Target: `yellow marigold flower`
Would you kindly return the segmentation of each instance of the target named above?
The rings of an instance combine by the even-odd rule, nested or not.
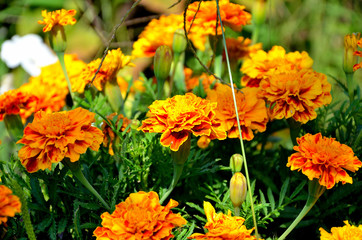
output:
[[[362,225],[356,226],[350,225],[347,219],[345,222],[344,220],[345,226],[341,227],[332,227],[331,232],[332,233],[329,233],[322,228],[319,229],[321,235],[320,240],[358,240],[362,239]]]
[[[313,64],[313,60],[309,56],[307,52],[291,52],[286,54],[286,52],[284,48],[280,46],[273,46],[269,52],[262,51],[264,50],[259,50],[255,53],[250,53],[250,58],[245,60],[242,65],[241,70],[245,75],[242,79],[243,85],[251,87],[259,87],[260,81],[264,78],[279,72],[288,72],[296,70],[307,69],[311,69]]]
[[[101,215],[102,221],[102,227],[97,227],[93,233],[97,240],[125,240],[142,239],[167,240],[173,237],[171,232],[173,228],[185,225],[188,222],[178,214],[174,214],[170,209],[177,206],[179,203],[171,199],[166,206],[160,206],[158,194],[152,191],[148,193],[141,191],[140,192],[131,194],[125,201],[118,204],[114,212],[110,215],[107,211]]]
[[[240,59],[245,59],[249,57],[251,53],[255,53],[262,48],[262,44],[260,43],[252,45],[250,44],[252,43],[251,39],[242,37],[237,37],[236,39],[234,38],[226,38],[226,44],[228,52],[229,58],[230,60],[235,61],[239,60]],[[225,59],[225,53],[224,51],[223,56]]]
[[[105,82],[110,81],[115,78],[119,70],[127,66],[135,66],[131,63],[132,57],[124,55],[120,49],[115,50],[110,50],[105,58],[99,71],[96,77],[93,82],[93,85],[100,91],[102,91],[104,86]],[[101,62],[101,57],[89,63],[84,69],[82,73],[76,81],[72,83],[72,91],[76,92],[83,93],[86,85],[91,82],[95,74],[98,69]]]
[[[250,235],[255,228],[248,230],[244,224],[245,218],[235,216],[231,216],[231,211],[229,210],[227,215],[220,213],[216,213],[214,207],[208,202],[204,202],[204,209],[207,220],[207,222],[204,227],[209,231],[205,234],[195,233],[191,235],[188,239],[197,239],[204,240],[202,239],[217,240],[246,240],[244,239],[252,240],[256,240],[256,237]]]
[[[298,121],[304,124],[310,120],[315,119],[317,116],[315,109],[330,103],[332,99],[330,92],[332,86],[328,83],[326,75],[310,70],[303,70],[301,71],[294,71],[276,74],[274,74],[267,78],[264,78],[260,83],[260,96],[266,99],[266,100],[269,105],[269,111],[271,119],[293,118]]]
[[[72,162],[78,161],[81,154],[85,153],[89,146],[93,150],[97,151],[103,140],[103,135],[101,130],[91,125],[95,120],[94,118],[95,114],[83,108],[78,108],[67,112],[63,111],[64,112],[47,113],[40,111],[35,114],[33,122],[28,124],[24,130],[24,137],[17,142],[25,145],[19,151],[18,155],[22,163],[28,172],[35,172],[41,169],[51,169],[51,164],[61,162],[66,156]]]
[[[19,115],[22,119],[24,121],[37,110],[38,98],[34,95],[33,94],[24,92],[18,89],[14,89],[16,90],[10,90],[1,95],[0,96],[0,121],[4,120],[5,115]]]
[[[315,178],[319,179],[319,184],[326,187],[328,189],[332,188],[337,182],[348,183],[352,183],[352,179],[345,170],[353,172],[357,171],[362,166],[362,162],[355,156],[353,150],[346,145],[340,143],[333,138],[323,137],[320,133],[313,135],[307,134],[300,138],[297,138],[298,146],[292,148],[298,152],[293,154],[288,158],[287,167],[291,167],[291,170],[301,170],[311,181]]]
[[[266,130],[266,125],[268,121],[267,111],[264,100],[257,97],[257,93],[258,89],[254,88],[244,88],[240,91],[235,91],[238,110],[239,119],[241,127],[243,139],[250,140],[254,138],[253,130],[257,130],[258,132],[262,132]],[[207,99],[218,104],[215,111],[217,120],[221,122],[223,129],[228,132],[228,138],[239,138],[236,114],[233,101],[232,91],[230,87],[220,83],[215,90],[207,90]]]
[[[216,121],[215,116],[216,103],[211,103],[191,93],[186,93],[186,95],[177,95],[172,98],[169,98],[165,100],[156,100],[149,106],[148,119],[142,121],[142,126],[137,129],[146,132],[153,132],[162,133],[160,141],[163,146],[168,147],[173,151],[178,151],[179,147],[189,138],[190,133],[196,136],[207,136],[211,139],[225,139],[226,135],[219,122]]]
[[[361,68],[362,68],[362,62],[359,63],[354,65],[353,67],[353,71],[355,71]],[[362,51],[356,51],[355,50],[354,55],[362,58]],[[358,40],[357,45],[361,48],[362,48],[362,38]]]
[[[8,222],[7,221],[8,217],[14,217],[16,213],[20,213],[21,211],[21,203],[19,199],[16,195],[13,195],[11,190],[7,187],[3,185],[0,185],[0,224]]]
[[[108,123],[104,120],[102,126],[102,131],[104,136],[103,141],[103,146],[109,148],[109,154],[113,156],[114,154],[113,147],[113,143],[116,137],[116,133],[112,130]],[[123,116],[123,114],[119,114],[116,121],[115,126],[121,132],[125,131],[126,127],[132,122],[128,118]],[[117,115],[117,113],[113,113],[108,116],[107,117],[108,121],[112,122],[112,121]],[[118,124],[122,123],[120,124],[122,124],[120,128],[119,128]],[[127,130],[130,131],[130,129]]]
[[[43,32],[47,32],[50,31],[57,26],[73,25],[76,23],[76,19],[72,17],[76,14],[76,10],[72,9],[73,10],[69,10],[61,9],[62,10],[58,10],[51,12],[47,12],[47,10],[43,10],[42,12],[43,20],[39,20],[38,23],[44,25]]]

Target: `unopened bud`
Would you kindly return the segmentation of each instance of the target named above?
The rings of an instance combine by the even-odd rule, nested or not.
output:
[[[360,37],[360,33],[353,33],[351,34],[347,34],[344,38],[344,52],[343,69],[345,72],[346,73],[353,73],[353,66],[358,63],[358,57],[355,55],[354,54],[357,49],[357,42]]]
[[[177,29],[174,34],[173,39],[172,48],[174,53],[181,53],[185,51],[187,44],[183,29]]]
[[[238,172],[240,172],[242,167],[243,161],[243,156],[241,154],[235,153],[237,154],[233,154],[230,159],[230,167],[233,173]]]
[[[157,81],[164,81],[169,75],[170,70],[173,58],[171,48],[165,45],[161,45],[163,46],[158,47],[155,53],[154,60],[154,73],[157,79]]]
[[[257,0],[255,1],[254,2],[253,9],[252,13],[254,21],[256,25],[260,25],[264,23],[265,22],[266,10],[266,0]]]
[[[230,181],[230,198],[234,207],[240,207],[243,202],[245,201],[246,197],[247,189],[246,180],[245,176],[241,173],[240,172],[236,172],[233,176]]]

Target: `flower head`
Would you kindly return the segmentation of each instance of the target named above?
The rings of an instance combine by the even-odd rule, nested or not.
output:
[[[40,111],[35,114],[33,122],[28,124],[24,130],[24,137],[17,142],[25,145],[19,151],[18,155],[22,163],[28,172],[35,172],[41,169],[51,169],[51,164],[61,162],[66,156],[72,162],[78,161],[81,154],[85,153],[89,146],[93,150],[97,151],[103,140],[103,135],[101,130],[91,125],[94,121],[95,114],[83,108],[79,108],[66,112],[47,113]]]
[[[254,139],[253,129],[262,132],[266,130],[266,125],[268,121],[267,111],[264,100],[257,97],[257,88],[243,88],[242,91],[235,91],[237,105],[238,109],[239,121],[241,126],[243,139],[250,140]],[[213,102],[217,102],[217,107],[215,111],[217,120],[219,120],[224,130],[228,132],[228,138],[239,138],[236,114],[233,101],[232,91],[230,87],[221,83],[220,85],[216,86],[215,90],[207,90],[207,99]]]
[[[209,75],[206,73],[202,73],[201,75],[197,76],[192,76],[193,72],[192,69],[188,68],[186,68],[184,69],[185,77],[185,83],[187,91],[192,91],[195,87],[199,86],[201,80],[201,83],[205,91],[209,89],[210,89],[211,86],[215,86],[218,84],[217,81],[214,76],[210,75]]]
[[[135,66],[131,63],[132,57],[124,55],[120,49],[115,50],[110,50],[106,56],[99,71],[96,76],[93,82],[94,86],[100,91],[102,91],[104,86],[105,82],[110,81],[116,78],[118,71],[126,66]],[[92,81],[93,78],[98,69],[101,62],[101,57],[89,63],[84,69],[82,73],[79,77],[74,83],[72,81],[72,91],[76,92],[83,93],[85,86]]]
[[[60,9],[62,10],[58,10],[51,12],[47,12],[47,10],[43,10],[42,12],[43,20],[39,20],[38,23],[44,25],[43,32],[47,32],[52,30],[53,29],[57,26],[73,25],[76,23],[76,19],[72,17],[75,16],[76,12],[77,11],[73,9],[71,10]]]
[[[331,232],[332,233],[329,233],[322,228],[319,229],[321,236],[320,235],[320,240],[358,240],[362,239],[362,225],[356,226],[350,225],[347,220],[345,222],[344,220],[345,226],[341,227],[332,227]]]
[[[18,89],[14,89],[16,90],[10,90],[1,95],[0,96],[0,121],[2,121],[6,115],[20,115],[20,116],[24,122],[29,116],[35,112],[37,108],[38,98],[34,95],[33,94],[24,92]]]
[[[189,239],[198,239],[203,240],[201,239],[218,240],[252,240],[257,239],[253,236],[251,236],[253,229],[248,230],[244,224],[245,218],[235,216],[231,216],[231,211],[229,210],[227,215],[220,213],[216,213],[214,207],[208,202],[204,202],[204,209],[207,220],[207,222],[204,227],[209,231],[205,234],[195,233],[190,236]]]
[[[0,185],[0,224],[8,222],[7,221],[8,217],[14,217],[16,213],[20,213],[21,211],[21,203],[18,197],[12,194],[12,191],[7,187],[3,185]]]
[[[259,95],[265,99],[269,105],[269,112],[271,119],[294,118],[297,122],[305,123],[316,118],[317,116],[315,109],[321,107],[330,103],[332,99],[330,92],[332,86],[328,83],[326,75],[309,70],[297,71],[285,72],[277,74],[273,74],[269,77],[260,81],[260,90]]]
[[[153,132],[162,133],[161,140],[161,144],[166,147],[170,146],[171,151],[178,151],[179,147],[189,138],[191,133],[196,136],[207,136],[211,139],[225,139],[226,137],[225,131],[222,130],[220,123],[216,121],[215,116],[216,103],[211,103],[191,93],[186,93],[186,95],[177,95],[172,98],[169,98],[165,100],[157,100],[149,106],[148,118],[142,122],[142,126],[137,129],[146,132]]]
[[[251,87],[258,87],[261,80],[270,76],[276,73],[284,72],[288,72],[296,70],[306,69],[310,69],[313,64],[313,60],[309,56],[307,52],[303,52],[301,53],[297,51],[285,54],[286,52],[283,47],[279,46],[275,46],[268,52],[262,51],[264,50],[259,50],[255,53],[250,53],[250,58],[245,60],[242,65],[241,70],[245,75],[242,79],[243,85]]]
[[[226,38],[226,44],[228,52],[229,57],[231,60],[236,61],[239,59],[247,59],[250,55],[251,53],[255,53],[262,48],[262,44],[260,43],[252,45],[250,44],[252,43],[251,39],[242,37],[239,37],[235,38]],[[223,56],[225,59],[225,53],[224,51]]]
[[[307,134],[302,137],[297,139],[299,146],[295,146],[292,148],[298,152],[293,154],[288,158],[287,167],[291,167],[291,170],[302,170],[302,173],[306,175],[310,180],[319,179],[319,184],[326,187],[328,189],[332,188],[337,182],[348,183],[352,183],[352,179],[345,170],[353,172],[357,171],[362,166],[362,162],[355,156],[352,149],[346,145],[340,143],[333,138],[325,138],[320,133],[313,135]]]
[[[118,204],[114,212],[110,215],[107,211],[101,215],[102,221],[102,227],[97,227],[93,233],[98,239],[106,240],[117,239],[121,240],[142,239],[167,240],[173,237],[171,232],[173,228],[183,226],[188,222],[178,214],[174,214],[170,209],[178,206],[177,202],[171,199],[166,206],[160,206],[158,194],[152,191],[148,193],[140,191],[140,192],[131,194],[125,201]]]

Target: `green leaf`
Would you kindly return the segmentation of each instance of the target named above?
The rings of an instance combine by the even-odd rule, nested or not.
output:
[[[262,204],[266,204],[265,196],[264,196],[263,192],[259,189],[260,198],[262,203]],[[262,208],[263,212],[265,216],[268,214],[267,208]]]
[[[284,182],[281,188],[280,194],[279,197],[279,201],[278,206],[279,208],[282,204],[284,199],[289,185],[290,179],[291,178],[287,178]]]
[[[97,226],[98,228],[98,224],[94,223],[85,223],[81,225],[80,228],[83,229],[92,229],[92,232]]]
[[[270,187],[269,189],[268,187],[267,192],[268,199],[271,205],[271,209],[274,210],[275,208],[275,200]]]
[[[307,181],[303,181],[305,182],[300,183],[293,192],[291,196],[290,197],[292,200],[303,188],[305,184],[306,186]]]

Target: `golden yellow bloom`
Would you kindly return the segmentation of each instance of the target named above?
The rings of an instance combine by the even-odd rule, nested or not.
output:
[[[76,10],[72,9],[73,10],[69,10],[61,9],[62,10],[58,10],[51,12],[47,12],[47,10],[43,10],[42,12],[43,20],[39,20],[38,23],[44,25],[43,32],[47,32],[50,31],[57,26],[73,25],[76,23],[76,19],[72,17],[76,14]]]
[[[228,52],[229,58],[231,61],[235,61],[241,59],[245,59],[249,57],[251,53],[255,53],[262,48],[262,44],[260,43],[256,43],[258,44],[251,45],[252,42],[251,39],[242,37],[237,37],[236,39],[234,38],[226,38],[226,44]],[[223,56],[225,59],[225,53],[224,51]]]
[[[179,203],[171,199],[165,207],[160,205],[158,194],[152,191],[148,193],[141,191],[140,192],[131,194],[125,201],[118,204],[114,212],[110,215],[107,211],[101,215],[102,221],[102,227],[97,227],[93,233],[97,240],[131,240],[140,239],[167,240],[173,237],[171,232],[173,228],[185,225],[188,222],[178,214],[174,214],[170,209],[177,206]]]
[[[326,75],[310,70],[302,70],[300,71],[295,71],[272,74],[270,77],[262,79],[260,83],[260,90],[259,95],[265,99],[269,105],[269,113],[271,119],[293,118],[298,121],[304,124],[310,120],[314,120],[317,116],[315,109],[330,103],[332,99],[330,92],[332,86],[328,83]]]
[[[104,86],[105,82],[110,81],[115,78],[119,70],[127,66],[135,66],[131,63],[132,57],[124,55],[120,49],[115,50],[110,50],[105,58],[99,71],[96,77],[93,82],[93,85],[100,91],[102,91]],[[72,91],[76,92],[83,93],[84,89],[87,84],[91,82],[101,62],[101,57],[89,63],[84,69],[82,73],[76,81],[72,82]]]
[[[354,65],[353,67],[353,71],[355,71],[361,68],[362,68],[362,61],[360,60],[361,62]],[[356,51],[355,50],[354,55],[359,57],[362,58],[362,51]],[[362,38],[360,38],[357,43],[357,44],[361,49],[362,47]]]
[[[61,161],[66,157],[72,162],[78,161],[81,154],[85,153],[89,146],[93,150],[97,151],[103,140],[103,135],[101,130],[91,125],[94,121],[95,114],[83,108],[79,108],[66,112],[47,113],[40,111],[35,114],[33,122],[28,124],[24,130],[24,137],[17,142],[25,145],[19,151],[18,155],[22,163],[28,172],[35,172],[41,169],[51,169],[52,163],[57,163]]]
[[[243,139],[250,140],[254,138],[253,130],[260,132],[266,131],[266,125],[268,121],[267,111],[264,100],[257,97],[257,93],[258,89],[254,88],[244,88],[240,91],[235,91],[238,110],[239,119],[241,127]],[[218,104],[215,111],[217,120],[221,122],[223,129],[228,132],[228,138],[239,138],[236,114],[233,101],[232,91],[230,87],[221,83],[220,85],[216,86],[215,90],[207,90],[207,99]]]
[[[102,127],[102,131],[104,135],[103,142],[103,146],[109,148],[109,154],[113,156],[114,154],[113,147],[113,143],[116,137],[116,133],[112,131],[111,127],[110,127],[106,121],[103,121]],[[130,120],[122,115],[124,114],[119,114],[116,121],[115,126],[121,132],[125,131],[126,127],[130,124],[131,124],[131,120]],[[107,117],[108,121],[112,122],[112,121],[117,115],[117,113],[113,113],[108,116]],[[119,128],[118,124],[122,123],[120,124],[122,124],[120,128]],[[130,129],[127,130],[130,131]]]
[[[262,51],[264,50],[259,50],[255,53],[250,53],[250,58],[245,60],[242,65],[241,70],[245,75],[242,79],[243,85],[251,87],[259,87],[259,84],[262,79],[270,76],[276,73],[284,72],[297,71],[303,69],[311,69],[313,64],[313,60],[309,56],[307,52],[291,52],[286,54],[286,52],[283,47],[279,46],[275,46],[268,52]]]
[[[227,215],[220,213],[216,213],[214,207],[208,202],[204,202],[204,208],[205,214],[207,218],[207,222],[204,227],[209,231],[205,234],[195,233],[191,235],[188,239],[197,239],[201,240],[205,239],[214,240],[256,240],[257,237],[251,236],[253,229],[248,230],[244,224],[245,218],[235,216],[231,216],[231,211],[229,210]]]
[[[298,146],[292,148],[298,152],[293,154],[288,158],[287,167],[291,167],[291,170],[301,170],[311,181],[315,178],[319,179],[319,184],[326,187],[328,189],[332,188],[337,182],[348,183],[352,183],[352,179],[345,170],[353,172],[357,171],[362,166],[362,162],[355,156],[353,150],[346,145],[340,143],[333,138],[322,137],[320,133],[313,135],[307,134],[300,138],[297,138]]]
[[[20,213],[21,211],[21,203],[18,197],[12,194],[12,191],[7,187],[3,185],[0,185],[0,224],[8,222],[7,221],[8,217],[14,217],[16,213]]]
[[[189,138],[190,133],[196,136],[207,136],[211,139],[225,139],[226,135],[219,122],[216,121],[215,116],[216,103],[211,103],[191,93],[186,93],[186,95],[177,95],[172,98],[169,98],[165,100],[156,100],[149,106],[148,119],[142,121],[142,126],[137,129],[146,132],[153,132],[162,133],[160,141],[163,146],[168,147],[173,151],[178,151],[179,147]]]
[[[38,102],[38,98],[32,94],[24,92],[18,89],[14,89],[16,90],[10,90],[1,95],[0,96],[0,121],[4,120],[5,115],[19,115],[22,119],[24,121],[32,114],[36,111]]]
[[[341,227],[332,227],[331,232],[332,233],[329,233],[322,228],[319,229],[319,230],[321,234],[320,240],[358,240],[362,239],[362,225],[356,226],[350,225],[347,220],[345,222],[344,220],[345,226]]]

